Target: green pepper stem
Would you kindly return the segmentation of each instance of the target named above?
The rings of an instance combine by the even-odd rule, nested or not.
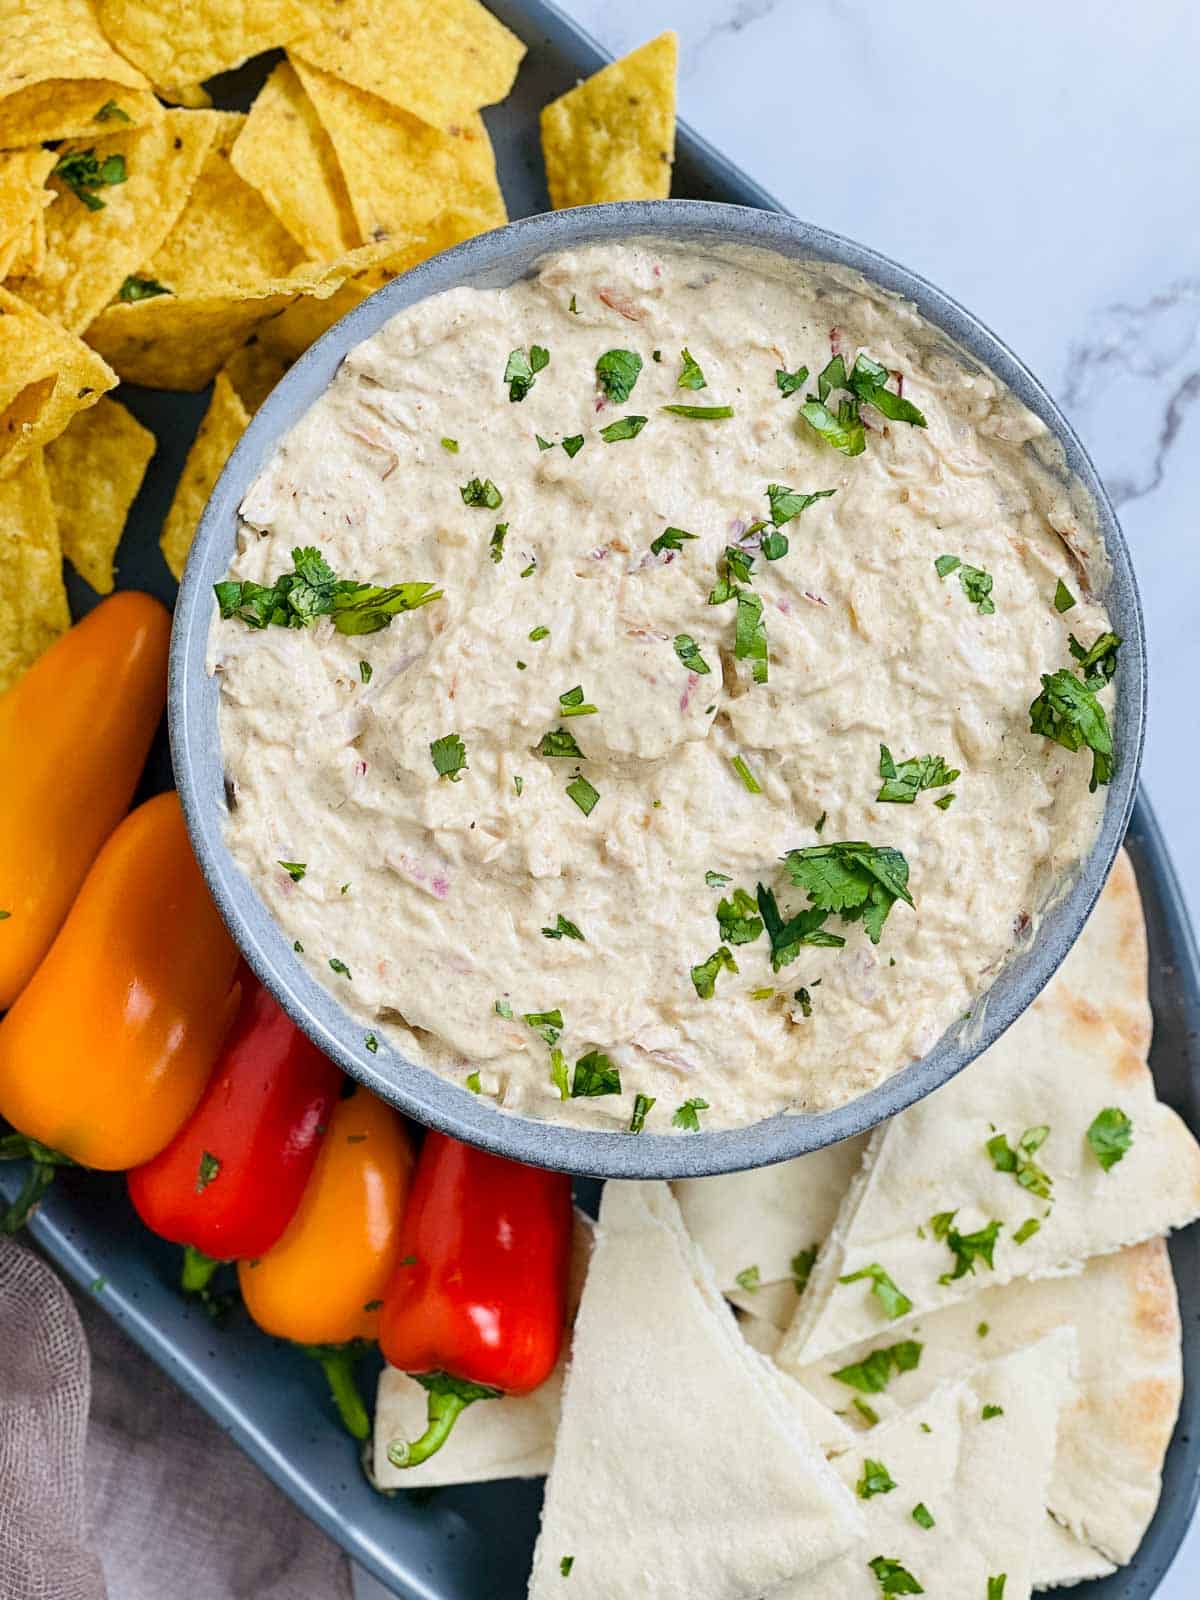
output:
[[[191,1245],[185,1245],[181,1278],[181,1288],[185,1294],[199,1295],[205,1292],[220,1262]]]
[[[15,1235],[24,1226],[54,1180],[55,1166],[34,1158],[22,1187],[15,1200],[0,1215],[0,1234]]]
[[[446,1373],[413,1375],[428,1392],[426,1431],[416,1440],[411,1442],[400,1439],[392,1440],[387,1449],[388,1460],[396,1468],[414,1467],[427,1460],[443,1446],[462,1412],[477,1400],[501,1397],[501,1391],[469,1380],[457,1379]]]
[[[361,1346],[354,1343],[339,1345],[318,1345],[304,1346],[304,1351],[321,1366],[343,1426],[352,1437],[360,1441],[366,1441],[370,1434],[370,1419],[356,1381],[355,1368]]]

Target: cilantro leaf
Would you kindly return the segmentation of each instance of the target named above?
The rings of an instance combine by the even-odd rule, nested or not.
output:
[[[740,589],[735,597],[737,601],[734,654],[737,659],[749,659],[752,663],[752,675],[755,683],[765,683],[768,679],[768,645],[765,625],[762,620],[763,603],[759,595]]]
[[[556,1045],[565,1024],[559,1008],[539,1013],[524,1013],[521,1019],[551,1047]]]
[[[747,792],[754,794],[762,794],[762,789],[760,784],[744,759],[739,755],[731,758],[731,765],[741,780]]]
[[[676,385],[678,389],[698,390],[708,387],[702,370],[685,346],[680,353],[682,369]]]
[[[922,1594],[926,1592],[912,1574],[897,1559],[878,1556],[868,1562],[868,1566],[879,1582],[882,1594],[886,1596],[901,1594]]]
[[[732,880],[730,876],[713,870],[710,870],[705,872],[705,883],[710,887],[723,887],[729,884]]]
[[[1039,1231],[1042,1223],[1036,1218],[1029,1218],[1014,1231],[1013,1240],[1015,1244],[1022,1245]]]
[[[619,1070],[605,1053],[593,1050],[578,1059],[575,1066],[571,1087],[571,1098],[596,1097],[622,1093]]]
[[[713,998],[718,975],[723,968],[735,974],[740,970],[729,948],[723,945],[704,962],[691,968],[691,978],[699,998],[706,999]]]
[[[508,385],[510,402],[523,401],[535,382],[535,375],[549,364],[549,352],[543,347],[535,344],[530,347],[528,355],[521,349],[515,349],[509,355],[502,381]]]
[[[937,1213],[931,1220],[931,1227],[936,1237],[943,1240],[955,1258],[954,1271],[940,1275],[939,1282],[945,1284],[974,1273],[976,1260],[982,1261],[990,1270],[994,1270],[994,1249],[1003,1224],[994,1219],[972,1234],[962,1234],[952,1225],[956,1212]]]
[[[195,1191],[198,1195],[203,1192],[208,1186],[220,1173],[222,1164],[219,1159],[210,1152],[206,1150],[201,1153],[195,1187]]]
[[[697,420],[723,420],[734,416],[734,408],[728,405],[706,406],[679,404],[667,404],[659,407],[660,411]]]
[[[702,1098],[689,1098],[674,1113],[672,1119],[672,1125],[688,1131],[700,1131],[699,1112],[709,1109],[709,1103]]]
[[[573,459],[584,446],[585,437],[582,433],[570,436],[565,436],[560,442],[562,447],[569,458]]]
[[[597,714],[599,709],[594,705],[585,702],[582,686],[576,686],[559,696],[560,714],[564,717],[568,717]]]
[[[509,523],[497,523],[494,528],[489,544],[490,557],[493,563],[499,564],[503,557],[504,545],[509,529]]]
[[[769,484],[765,492],[769,502],[771,521],[780,529],[819,500],[831,497],[836,493],[836,488],[805,494],[782,485],[773,483]]]
[[[877,801],[912,804],[920,792],[927,789],[948,787],[961,776],[960,770],[948,768],[942,756],[927,755],[909,758],[897,765],[888,747],[881,743],[879,769],[883,783],[876,797]]]
[[[638,1092],[635,1096],[634,1105],[628,1130],[632,1134],[638,1134],[643,1131],[647,1115],[656,1102],[656,1098]]]
[[[443,436],[440,440],[441,447],[450,453],[455,454],[459,453],[459,444],[457,440],[448,436]]]
[[[1070,751],[1078,751],[1085,743],[1092,752],[1093,760],[1089,789],[1093,793],[1098,786],[1109,784],[1115,768],[1112,738],[1106,715],[1091,689],[1081,682],[1066,668],[1042,676],[1043,691],[1030,705],[1031,732],[1049,738]]]
[[[756,914],[756,900],[743,888],[735,888],[731,898],[720,900],[716,913],[722,940],[727,944],[738,945],[749,943],[757,939],[763,930],[764,924],[760,916]]]
[[[915,1340],[906,1340],[891,1346],[877,1348],[861,1361],[841,1368],[831,1374],[832,1378],[864,1393],[878,1393],[886,1390],[892,1375],[917,1369],[924,1346]]]
[[[1005,1134],[998,1134],[987,1141],[985,1146],[996,1171],[1011,1172],[1019,1185],[1040,1198],[1050,1199],[1052,1190],[1052,1179],[1032,1158],[1048,1136],[1051,1129],[1044,1124],[1024,1131],[1015,1149],[1010,1146]]]
[[[927,426],[926,419],[918,409],[899,394],[885,388],[891,373],[863,353],[859,353],[846,385],[860,401],[874,405],[889,420],[905,422],[920,427]]]
[[[474,477],[459,488],[463,503],[468,506],[496,509],[502,504],[502,494],[490,478],[481,481],[478,477]]]
[[[122,283],[117,296],[118,300],[124,303],[130,303],[171,293],[172,292],[154,278],[127,275]]]
[[[294,882],[299,882],[304,878],[307,868],[305,863],[280,860],[276,863],[283,868]]]
[[[1007,1574],[1000,1574],[988,1577],[986,1600],[1004,1600],[1004,1596]]]
[[[577,772],[566,788],[566,793],[586,816],[589,816],[601,797],[599,791],[585,778]]]
[[[992,599],[993,577],[985,571],[965,563],[958,556],[944,555],[936,559],[934,564],[940,579],[957,570],[962,589],[968,600],[975,606],[981,615],[990,615],[995,613],[995,605]]]
[[[431,742],[429,748],[432,761],[439,778],[448,778],[455,783],[459,780],[462,770],[467,770],[466,751],[462,740],[457,733],[451,733]]]
[[[294,571],[280,576],[269,587],[250,580],[219,582],[213,586],[222,619],[238,618],[254,629],[275,625],[297,628],[307,627],[318,616],[331,615],[336,631],[353,636],[381,630],[400,612],[412,610],[442,598],[444,592],[427,583],[400,584],[385,588],[337,578],[316,547],[293,548]]]
[[[851,399],[843,402],[835,415],[822,401],[809,397],[800,407],[799,415],[830,445],[851,458],[864,452],[866,445],[865,429],[858,415],[857,403]]]
[[[105,209],[106,202],[94,192],[103,187],[120,185],[128,181],[125,157],[120,154],[110,154],[102,160],[97,158],[95,148],[69,152],[58,159],[52,171],[89,211]]]
[[[935,559],[934,565],[939,577],[943,578],[961,566],[961,558],[948,554],[944,554]]]
[[[1061,614],[1073,609],[1077,603],[1076,599],[1060,577],[1057,582],[1054,597],[1054,606],[1056,611]]]
[[[585,759],[583,754],[572,734],[563,728],[559,728],[545,734],[536,748],[536,753],[551,758]]]
[[[925,1530],[929,1530],[935,1526],[935,1520],[923,1502],[918,1502],[913,1508],[911,1514],[912,1520]]]
[[[1108,1107],[1099,1113],[1087,1129],[1086,1138],[1102,1169],[1107,1172],[1122,1159],[1131,1147],[1133,1139],[1133,1122],[1120,1108]]]
[[[823,930],[823,925],[829,915],[829,911],[811,908],[802,911],[785,922],[779,911],[775,894],[760,882],[756,887],[756,902],[771,945],[772,967],[775,972],[796,959],[803,945],[835,948],[844,946],[845,940],[841,937]]]
[[[328,963],[331,969],[337,974],[345,977],[347,980],[352,981],[352,975],[347,965],[338,958],[334,957],[329,959]]]
[[[704,675],[709,674],[711,670],[691,635],[679,634],[673,641],[675,653],[681,662],[689,671]]]
[[[790,1261],[790,1271],[796,1294],[801,1295],[807,1286],[820,1249],[817,1243],[807,1249],[799,1251]]]
[[[642,358],[634,352],[621,349],[612,349],[601,355],[595,366],[597,379],[607,399],[616,404],[623,404],[632,393],[643,366]]]
[[[550,1050],[550,1081],[559,1093],[560,1100],[565,1101],[570,1097],[569,1080],[566,1059],[561,1049],[555,1047]]]
[[[898,1287],[879,1263],[871,1263],[855,1272],[839,1277],[839,1284],[848,1284],[863,1280],[870,1280],[872,1292],[881,1305],[888,1317],[893,1319],[905,1315],[912,1309],[912,1302]]]
[[[667,550],[677,551],[682,550],[684,541],[695,541],[699,536],[675,527],[668,527],[651,542],[650,549],[653,554],[661,554]]]
[[[634,438],[642,431],[648,419],[644,416],[631,415],[617,420],[600,430],[600,435],[606,443],[618,442]]]
[[[908,888],[908,862],[900,851],[890,846],[874,846],[864,842],[845,841],[790,850],[785,858],[792,883],[808,891],[811,904],[825,911],[838,913],[844,921],[862,920],[872,944],[879,944],[885,922],[897,898],[912,907],[914,903]]]
[[[866,1458],[864,1461],[863,1474],[856,1484],[856,1492],[860,1498],[867,1499],[875,1495],[890,1492],[897,1487],[883,1462]]]
[[[775,381],[782,397],[788,397],[802,388],[809,375],[808,367],[801,366],[794,372],[790,373],[783,369],[777,368],[775,372]]]
[[[560,940],[564,937],[583,942],[587,942],[577,925],[559,913],[553,927],[542,927],[541,932],[544,937],[555,940]]]
[[[1097,637],[1090,648],[1085,648],[1072,633],[1068,641],[1070,652],[1077,663],[1079,672],[1087,688],[1095,692],[1111,682],[1116,670],[1118,651],[1123,641],[1120,636],[1112,632],[1104,632]]]
[[[359,636],[383,630],[398,614],[410,611],[443,597],[443,590],[434,590],[430,583],[405,583],[386,587],[345,581],[339,584],[330,607],[331,618],[336,631],[347,636]]]

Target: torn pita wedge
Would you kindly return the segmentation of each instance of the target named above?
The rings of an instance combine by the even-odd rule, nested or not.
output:
[[[788,1162],[725,1176],[683,1180],[672,1186],[689,1234],[707,1257],[721,1291],[739,1307],[782,1328],[787,1326],[797,1306],[796,1277],[831,1230],[839,1206],[860,1163],[868,1136],[859,1136]]]
[[[1086,925],[1085,932],[1067,955],[1053,982],[1066,986],[1079,1004],[1082,1016],[1102,1015],[1137,1053],[1146,1057],[1150,1048],[1152,1028],[1148,983],[1148,948],[1144,917],[1133,864],[1123,848]]]
[[[894,1342],[891,1334],[845,1349],[801,1371],[797,1377],[814,1396],[835,1411],[860,1392],[881,1417],[914,1405],[938,1385],[984,1357],[1001,1356],[1064,1325],[1076,1329],[1079,1343],[1078,1395],[1060,1418],[1058,1449],[1046,1503],[1051,1514],[1078,1539],[1118,1564],[1130,1561],[1157,1506],[1163,1459],[1176,1422],[1182,1390],[1181,1330],[1176,1292],[1165,1242],[1154,1240],[1088,1261],[1079,1275],[1038,1280],[1019,1279],[917,1320],[894,1338],[917,1340],[922,1346],[917,1366],[889,1373],[884,1390],[870,1388],[871,1368],[862,1365],[873,1352]]]
[[[795,1371],[826,1355],[1016,1278],[1061,1275],[1079,1271],[1084,1260],[1179,1228],[1200,1215],[1200,1147],[1176,1114],[1156,1100],[1148,1066],[1117,1032],[1102,1020],[1086,1018],[1066,985],[1052,985],[991,1049],[944,1087],[876,1131],[778,1354],[784,1368]],[[1106,1170],[1086,1136],[1096,1117],[1114,1107],[1131,1121],[1132,1141],[1126,1153]],[[1006,1140],[1010,1155],[1029,1134],[1043,1138],[1026,1171],[1001,1169],[988,1141]]]
[[[781,1600],[878,1600],[880,1593],[925,1593],[982,1600],[991,1593],[988,1582],[1004,1575],[1003,1600],[1028,1600],[1032,1582],[1032,1554],[1044,1514],[1044,1495],[1054,1453],[1058,1413],[1071,1394],[1074,1334],[1060,1329],[1045,1339],[1005,1358],[982,1365],[966,1377],[938,1389],[921,1405],[872,1430],[860,1446],[834,1463],[841,1479],[863,1499],[867,1527],[853,1550],[780,1590]],[[885,1587],[883,1571],[903,1568],[920,1587]]]
[[[1107,1576],[1118,1569],[1098,1551],[1083,1543],[1062,1527],[1048,1513],[1036,1536],[1032,1560],[1035,1590],[1046,1590],[1072,1586],[1091,1579]]]
[[[416,1438],[426,1427],[428,1394],[414,1379],[390,1366],[384,1368],[377,1388],[373,1443],[373,1481],[378,1489],[423,1488],[545,1474],[549,1470],[569,1349],[565,1346],[555,1371],[539,1388],[525,1396],[508,1396],[472,1405],[460,1416],[450,1443],[419,1466],[398,1469],[389,1462],[386,1449],[393,1438]],[[576,1209],[568,1288],[568,1326],[574,1321],[582,1294],[593,1243],[594,1225],[591,1219]]]
[[[753,1600],[848,1548],[863,1526],[860,1512],[810,1439],[796,1426],[775,1374],[742,1340],[664,1184],[610,1182],[604,1189],[597,1240],[575,1329],[572,1356],[529,1592],[531,1600],[562,1596],[561,1562],[570,1555],[570,1600],[647,1600],[685,1594],[692,1600]]]

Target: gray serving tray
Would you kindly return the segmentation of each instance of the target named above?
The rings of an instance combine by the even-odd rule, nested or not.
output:
[[[299,1352],[258,1332],[240,1310],[220,1330],[176,1292],[180,1252],[147,1232],[135,1218],[121,1178],[64,1170],[30,1230],[62,1272],[106,1307],[117,1323],[217,1421],[297,1503],[358,1561],[405,1600],[522,1600],[542,1496],[539,1480],[382,1497],[369,1489],[355,1447],[336,1423],[315,1364]],[[1137,870],[1149,927],[1151,999],[1156,1023],[1151,1063],[1159,1093],[1194,1129],[1200,1129],[1200,961],[1171,865],[1148,801],[1136,804],[1127,842]],[[536,119],[539,108],[608,59],[586,35],[544,0],[488,0],[491,9],[530,46],[512,98],[487,114],[510,211],[515,217],[547,208]],[[1184,1326],[1185,1395],[1182,1416],[1166,1460],[1162,1500],[1135,1563],[1108,1579],[1078,1587],[1079,1600],[1145,1600],[1155,1592],[1187,1528],[1200,1490],[1200,1229],[1173,1239],[1170,1252],[1180,1289]],[[158,450],[133,511],[120,555],[120,584],[152,591],[169,604],[176,588],[156,548],[158,532],[207,398],[122,387],[121,398],[158,437]],[[675,195],[778,209],[776,202],[697,135],[680,126],[674,188]],[[272,57],[220,78],[211,86],[218,105],[245,107],[273,63]],[[160,735],[147,768],[141,797],[171,785],[166,736]],[[72,578],[72,607],[77,616],[96,602],[91,590]],[[12,1198],[24,1173],[0,1166],[0,1197]],[[375,1372],[364,1362],[363,1379],[371,1385]],[[594,1186],[584,1184],[581,1200],[592,1199]]]

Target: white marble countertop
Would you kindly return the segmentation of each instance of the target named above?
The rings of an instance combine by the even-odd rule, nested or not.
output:
[[[1200,240],[1196,220],[1195,154],[1200,148],[1200,34],[1193,0],[1140,0],[1135,6],[1082,0],[1009,0],[1001,7],[946,0],[686,0],[559,0],[560,5],[616,55],[673,25],[681,34],[680,115],[795,213],[881,250],[926,276],[982,317],[1049,387],[1079,431],[1112,495],[1133,550],[1145,608],[1150,658],[1150,714],[1144,777],[1194,912],[1200,915],[1200,831],[1196,825],[1192,642],[1200,629]],[[1200,1525],[1194,1528],[1155,1600],[1194,1600],[1200,1580]],[[360,1600],[384,1594],[364,1580]]]

